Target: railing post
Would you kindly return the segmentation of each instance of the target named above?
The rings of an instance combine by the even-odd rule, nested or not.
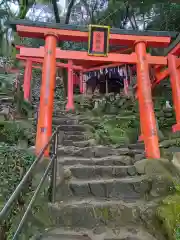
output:
[[[50,200],[53,204],[55,202],[56,196],[56,186],[57,170],[57,158],[58,142],[59,132],[57,132],[55,136],[54,142],[53,145],[52,154],[53,156],[51,157],[54,157],[52,165],[52,170],[51,181],[50,192],[51,190]]]

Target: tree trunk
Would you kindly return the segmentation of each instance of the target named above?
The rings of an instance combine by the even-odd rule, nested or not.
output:
[[[65,24],[69,24],[70,17],[71,15],[72,9],[75,3],[75,0],[71,0],[71,2],[69,3],[67,11],[65,20]],[[64,91],[66,97],[67,95],[67,84],[68,78],[67,69],[65,68],[63,68],[62,74],[63,72],[63,77]]]
[[[20,0],[19,5],[20,5],[20,9],[19,13],[18,18],[23,19],[25,18],[28,10],[29,5],[28,7],[28,0]]]
[[[56,0],[52,0],[52,2],[54,13],[56,23],[60,23],[60,19],[59,14],[57,2]]]

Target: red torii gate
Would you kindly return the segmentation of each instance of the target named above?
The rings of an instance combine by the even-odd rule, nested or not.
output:
[[[24,99],[28,101],[29,101],[30,91],[31,82],[32,74],[32,68],[37,68],[37,66],[35,65],[33,65],[33,63],[37,63],[39,64],[43,63],[43,58],[33,57],[26,57],[19,55],[21,54],[16,54],[16,59],[23,61],[24,61],[25,70],[24,75]],[[80,84],[80,91],[83,92],[83,82],[82,69],[84,69],[80,66],[73,65],[73,70],[77,70],[80,71],[80,76],[79,80]],[[56,67],[59,68],[68,68],[69,64],[68,63],[56,62]],[[16,45],[16,49],[20,50],[23,47],[18,45],[17,47]],[[41,68],[39,65],[38,68]],[[36,51],[36,49],[33,50]]]
[[[130,54],[109,53],[107,57],[100,57],[88,56],[87,52],[75,51],[68,51],[57,49],[56,48],[57,41],[88,41],[88,32],[77,28],[72,30],[64,28],[66,26],[55,26],[52,24],[44,24],[17,20],[11,23],[11,26],[16,26],[16,29],[19,35],[23,37],[32,37],[45,38],[45,48],[40,48],[34,52],[33,48],[27,50],[25,49],[20,49],[20,55],[28,57],[39,57],[44,58],[43,67],[41,92],[40,105],[40,110],[37,129],[36,146],[36,151],[38,154],[47,142],[52,133],[52,121],[53,99],[53,91],[55,82],[56,64],[56,58],[69,60],[69,69],[68,74],[72,76],[73,62],[77,65],[82,65],[81,63],[85,61],[90,62],[94,61],[95,62],[118,63],[116,62],[136,64],[137,68],[137,76],[138,94],[140,117],[141,127],[144,138],[146,154],[147,158],[159,158],[160,155],[156,125],[151,93],[151,84],[149,74],[149,64],[156,65],[167,65],[167,57],[151,56],[146,53],[146,46],[161,47],[167,47],[171,40],[170,34],[168,33],[157,34],[153,33],[136,33],[121,30],[117,33],[111,32],[110,37],[110,44],[119,44],[129,46],[135,46],[135,52]]]

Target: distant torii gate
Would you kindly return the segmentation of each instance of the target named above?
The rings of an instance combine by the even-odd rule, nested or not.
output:
[[[168,61],[167,57],[156,56],[152,56],[146,53],[147,46],[154,47],[167,47],[171,40],[170,34],[174,38],[178,33],[154,32],[139,32],[111,29],[109,41],[111,45],[118,45],[118,44],[132,47],[135,46],[135,52],[130,54],[109,53],[106,57],[92,56],[88,56],[87,52],[75,51],[56,50],[56,45],[58,41],[88,41],[88,31],[83,29],[80,27],[72,28],[64,26],[49,24],[29,22],[20,20],[16,20],[11,23],[11,26],[16,28],[19,35],[23,37],[30,37],[45,38],[45,47],[37,49],[36,51],[32,48],[27,51],[26,49],[20,49],[20,55],[28,57],[39,57],[44,58],[43,67],[41,92],[40,105],[40,110],[37,129],[36,146],[36,152],[39,153],[49,139],[52,133],[52,122],[53,100],[53,93],[55,81],[56,65],[56,58],[69,60],[69,73],[71,76],[73,62],[79,66],[78,62],[90,62],[121,63],[136,64],[137,68],[137,75],[138,95],[141,127],[144,138],[146,155],[149,158],[159,158],[160,156],[156,124],[151,93],[151,84],[149,74],[149,64],[154,65],[161,65],[166,66]],[[175,67],[172,63],[171,65],[171,71]],[[97,30],[96,38],[99,33]]]
[[[33,65],[33,63],[40,64],[44,63],[43,62],[43,58],[33,57],[26,57],[22,56],[19,54],[17,54],[16,57],[16,59],[23,61],[24,61],[25,70],[24,75],[24,99],[28,101],[29,101],[30,93],[31,82],[32,74],[32,68],[37,68],[41,69],[41,66]],[[83,76],[82,69],[84,69],[80,66],[73,65],[73,70],[78,70],[80,73],[79,84],[80,88],[80,92],[83,93]],[[70,63],[66,63],[56,62],[56,67],[59,68],[67,68],[68,70],[69,64]],[[19,50],[23,47],[19,46],[17,46],[17,50],[18,48]],[[36,49],[33,50],[36,51]],[[72,80],[73,82],[73,79]]]

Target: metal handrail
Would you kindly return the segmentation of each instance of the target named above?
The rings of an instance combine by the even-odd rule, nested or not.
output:
[[[16,230],[12,239],[13,240],[17,240],[17,238],[21,231],[25,223],[25,221],[32,207],[33,203],[34,203],[43,184],[50,170],[52,170],[50,187],[51,191],[50,196],[50,202],[55,202],[56,186],[57,166],[57,154],[59,135],[59,127],[57,127],[57,128],[52,135],[48,142],[44,147],[33,163],[28,170],[6,203],[0,212],[0,223],[6,220],[6,218],[8,214],[17,200],[21,192],[25,185],[29,180],[29,178],[32,174],[35,168],[42,158],[44,154],[48,147],[52,144],[52,153],[51,158],[47,167],[31,199],[23,216]]]

